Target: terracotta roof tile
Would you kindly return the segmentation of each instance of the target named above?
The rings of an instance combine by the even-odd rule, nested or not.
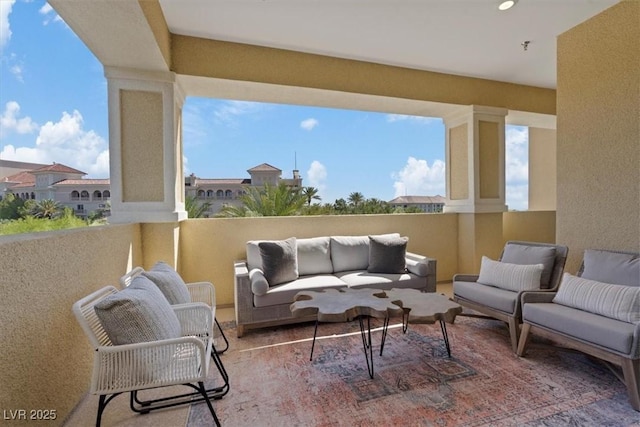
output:
[[[70,173],[86,175],[86,173],[59,163],[55,163],[36,169],[32,170],[31,173],[45,173],[49,172]]]
[[[276,171],[281,172],[281,169],[279,169],[269,164],[265,163],[264,163],[247,170],[249,171],[248,172],[268,171]]]

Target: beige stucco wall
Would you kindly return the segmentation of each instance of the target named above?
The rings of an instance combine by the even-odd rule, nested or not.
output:
[[[447,172],[449,188],[449,198],[452,200],[464,200],[468,199],[470,194],[469,183],[469,144],[468,125],[465,123],[449,129],[448,134],[449,157],[447,160]]]
[[[503,237],[505,241],[514,240],[548,243],[555,243],[556,227],[556,211],[531,211],[517,212],[513,212],[505,212],[503,216]]]
[[[622,2],[560,36],[558,40],[558,60],[557,181],[557,241],[570,246],[567,271],[576,271],[585,248],[602,248],[640,251],[640,42],[640,2],[631,0]]]
[[[500,159],[500,141],[499,132],[500,128],[498,123],[488,121],[478,120],[478,161],[479,197],[482,199],[500,198]]]
[[[0,236],[0,289],[2,293],[0,300],[0,402],[1,409],[56,409],[58,420],[43,422],[29,421],[20,424],[58,426],[89,389],[92,361],[92,351],[71,310],[72,304],[82,297],[106,285],[116,285],[121,274],[140,262],[141,249],[139,224],[114,226],[92,227],[72,230],[11,236]]]
[[[529,127],[528,134],[529,171],[528,174],[529,182],[528,210],[541,211],[556,209],[557,167],[557,158],[556,129],[548,129]]]

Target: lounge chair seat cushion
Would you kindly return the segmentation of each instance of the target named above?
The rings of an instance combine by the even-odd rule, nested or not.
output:
[[[507,313],[513,314],[515,310],[518,293],[510,290],[503,289],[496,287],[483,285],[475,282],[458,281],[454,281],[453,286],[454,294],[458,297]]]

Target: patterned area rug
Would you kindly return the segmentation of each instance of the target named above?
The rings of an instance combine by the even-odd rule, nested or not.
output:
[[[236,338],[233,322],[224,326],[231,348],[221,356],[230,377],[230,393],[213,403],[223,426],[545,426],[640,426],[640,413],[633,410],[628,402],[625,386],[602,364],[582,354],[553,348],[545,341],[534,338],[525,358],[519,358],[511,352],[507,329],[499,322],[458,316],[454,325],[448,325],[452,356],[448,358],[439,325],[411,325],[405,335],[399,325],[391,323],[383,354],[379,355],[381,334],[379,328],[373,331],[374,379],[369,378],[358,323],[320,323],[312,362],[309,360],[314,323],[249,331],[241,340]],[[191,406],[188,427],[212,425],[211,415],[204,403]],[[212,365],[210,386],[219,383]],[[382,326],[372,320],[372,328]]]

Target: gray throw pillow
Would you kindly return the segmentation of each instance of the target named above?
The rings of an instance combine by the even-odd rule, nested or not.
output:
[[[297,249],[296,242],[296,238],[294,237],[280,241],[263,241],[258,244],[260,251],[262,262],[264,276],[267,280],[270,286],[292,281],[298,279]]]
[[[191,303],[191,297],[185,282],[177,272],[171,266],[164,262],[159,261],[148,271],[141,273],[144,277],[149,279],[159,288],[171,305],[187,303]]]
[[[103,299],[95,305],[94,309],[99,320],[108,337],[114,345],[121,345],[175,338],[181,337],[181,328],[178,318],[167,300],[157,286],[144,276],[137,276],[127,288]]]
[[[506,245],[500,261],[506,263],[525,265],[543,264],[543,269],[540,281],[540,287],[543,289],[549,288],[555,262],[556,251],[555,247],[515,244],[511,243]]]
[[[406,249],[408,241],[408,237],[390,236],[369,236],[369,263],[367,271],[373,273],[401,274],[406,272]]]

